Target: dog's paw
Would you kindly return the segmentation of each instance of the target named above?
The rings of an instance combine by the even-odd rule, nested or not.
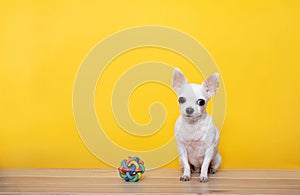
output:
[[[190,177],[186,175],[184,175],[180,177],[180,181],[189,181],[190,179]]]
[[[215,174],[216,173],[216,169],[212,168],[210,168],[208,173],[211,174]]]
[[[199,180],[199,182],[204,183],[208,182],[208,177],[200,177]]]

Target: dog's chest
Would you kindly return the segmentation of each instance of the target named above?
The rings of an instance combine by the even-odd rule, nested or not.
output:
[[[180,132],[183,133],[180,135],[181,139],[181,143],[185,145],[188,157],[189,162],[194,165],[198,167],[203,162],[206,151],[207,145],[207,132],[206,128],[202,128],[204,127],[199,125],[198,126],[186,124],[184,124],[184,131]]]
[[[185,125],[184,131],[181,132],[181,136],[179,137],[183,138],[181,140],[184,144],[188,150],[188,151],[192,152],[193,151],[197,152],[199,154],[200,151],[200,154],[205,147],[206,143],[205,139],[206,135],[205,136],[206,132],[202,130],[199,126],[197,127],[193,126]],[[205,152],[204,150],[203,152]]]
[[[189,146],[188,144],[187,149],[188,161],[192,164],[197,167],[201,165],[203,162],[205,154],[206,149],[205,148],[205,143],[203,141],[199,140],[197,141],[193,141]]]
[[[200,132],[194,132],[196,133],[192,136],[187,136],[189,137],[185,140],[186,144],[186,146],[185,144],[188,154],[188,156],[198,157],[206,155],[205,154],[206,143],[204,139],[203,140],[203,135],[200,134]]]

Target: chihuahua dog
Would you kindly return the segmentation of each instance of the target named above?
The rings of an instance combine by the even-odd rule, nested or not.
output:
[[[190,181],[190,173],[200,173],[199,182],[208,182],[208,173],[214,174],[221,163],[221,157],[218,151],[219,136],[219,132],[217,128],[214,124],[210,115],[206,111],[207,104],[211,97],[216,94],[218,87],[218,80],[219,74],[217,73],[213,74],[206,79],[201,85],[189,83],[181,71],[177,68],[175,68],[172,79],[173,83],[173,88],[177,95],[181,113],[175,124],[175,135],[178,147],[180,164],[183,169],[183,174],[180,178],[181,181]]]

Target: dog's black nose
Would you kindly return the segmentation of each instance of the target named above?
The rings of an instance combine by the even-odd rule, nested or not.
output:
[[[187,107],[189,108],[186,108],[186,113],[188,114],[192,114],[194,111],[195,110],[191,107]]]

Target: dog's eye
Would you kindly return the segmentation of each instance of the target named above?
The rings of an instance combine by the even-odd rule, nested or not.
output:
[[[179,97],[178,102],[181,104],[185,102],[186,102],[186,98],[182,97]]]
[[[196,103],[200,106],[203,106],[205,104],[205,100],[203,99],[198,99]]]

